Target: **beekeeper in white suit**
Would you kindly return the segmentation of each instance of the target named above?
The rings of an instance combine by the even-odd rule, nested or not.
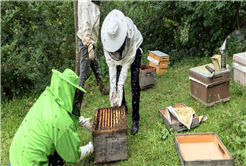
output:
[[[79,85],[83,88],[85,83],[89,76],[90,68],[91,68],[95,76],[96,81],[99,89],[101,93],[101,96],[110,94],[109,93],[109,88],[106,88],[102,77],[100,69],[100,65],[97,59],[95,48],[96,44],[97,44],[99,32],[100,14],[100,1],[98,0],[78,0],[78,30],[77,34],[78,38],[78,45],[80,53],[80,68],[79,81]],[[83,98],[83,93],[82,91],[78,91],[78,97],[81,101]]]
[[[131,79],[132,101],[132,120],[133,122],[131,132],[132,135],[135,135],[138,131],[139,117],[140,119],[139,112],[140,88],[139,83],[139,73],[141,61],[142,51],[141,46],[143,38],[140,32],[135,25],[132,20],[124,15],[121,11],[117,10],[112,10],[106,17],[103,23],[101,31],[101,40],[103,45],[106,62],[109,68],[110,82],[110,100],[111,106],[121,105],[125,105],[127,109],[126,101],[124,95],[124,90],[123,86],[127,77],[128,70],[131,65]]]

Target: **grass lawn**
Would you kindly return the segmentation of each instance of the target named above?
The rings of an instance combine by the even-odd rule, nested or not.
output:
[[[206,64],[212,61],[208,58],[194,58],[181,62],[169,67],[167,75],[157,76],[156,85],[151,88],[141,92],[140,103],[140,115],[139,132],[134,136],[130,135],[131,124],[132,126],[131,115],[132,110],[131,105],[131,95],[130,72],[125,84],[125,96],[127,101],[128,107],[127,121],[128,125],[128,159],[124,161],[113,162],[107,165],[169,165],[173,166],[177,165],[181,165],[174,144],[174,134],[181,133],[190,133],[215,132],[230,152],[234,158],[234,165],[242,165],[246,164],[246,122],[246,88],[244,88],[233,81],[233,71],[230,83],[230,101],[216,105],[212,107],[208,108],[193,98],[189,94],[190,90],[189,71],[190,68]],[[3,166],[9,164],[9,149],[14,135],[29,109],[35,102],[38,95],[33,95],[30,97],[24,97],[21,99],[9,101],[8,103],[2,103],[1,108],[1,162]],[[166,140],[161,139],[163,135],[162,131],[165,127],[158,113],[159,109],[179,103],[183,103],[188,106],[193,108],[198,116],[205,115],[208,117],[207,121],[201,123],[199,127],[186,131],[180,132],[172,131],[170,136]],[[85,89],[87,90],[84,100],[88,105],[80,111],[84,117],[90,117],[94,118],[95,114],[97,108],[110,107],[109,96],[105,96],[101,97],[95,83],[94,78],[91,77],[87,82]],[[81,145],[85,145],[92,140],[92,134],[84,128],[79,128],[78,131],[81,141]],[[69,163],[68,165],[94,165],[94,156],[93,154],[76,164]],[[232,57],[228,57],[229,65],[232,61]]]

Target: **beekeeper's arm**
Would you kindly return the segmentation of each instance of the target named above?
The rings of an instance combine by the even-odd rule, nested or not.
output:
[[[78,26],[79,30],[77,34],[82,40],[84,46],[87,47],[88,47],[89,59],[93,61],[94,59],[94,53],[92,41],[91,39],[92,33],[93,24],[91,19],[92,19],[91,15],[89,11],[90,10],[91,2],[89,1],[83,1],[79,0],[78,3]]]
[[[78,135],[73,125],[70,125],[65,131],[55,144],[56,150],[59,155],[67,162],[74,162],[79,161],[89,155],[93,152],[94,148],[91,142],[88,144],[84,146],[80,146],[80,142],[81,143]]]
[[[112,107],[116,106],[116,102],[115,100],[117,95],[116,92],[116,85],[117,69],[117,65],[114,60],[110,57],[109,53],[104,49],[104,53],[106,61],[107,64],[109,68],[110,84],[110,102]]]
[[[132,47],[130,48],[126,48],[128,49],[128,53],[126,57],[122,60],[122,67],[118,82],[117,92],[116,103],[120,106],[122,105],[123,93],[123,87],[127,77],[128,71],[131,65],[135,59],[135,54]]]
[[[135,59],[135,55],[131,53],[131,48],[125,48],[130,50],[127,52],[131,54],[131,55],[127,55],[124,59],[120,61],[116,61],[110,57],[108,51],[104,50],[104,54],[106,59],[106,62],[109,68],[110,82],[110,102],[112,107],[116,106],[117,103],[120,107],[121,106],[123,97],[123,86],[127,77],[127,73],[129,68],[131,64],[134,60]],[[121,65],[122,67],[121,72],[119,77],[118,86],[116,87],[117,68],[117,65]],[[117,88],[117,93],[116,91]]]

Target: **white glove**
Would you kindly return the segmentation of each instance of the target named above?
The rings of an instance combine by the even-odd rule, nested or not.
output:
[[[92,118],[85,118],[82,116],[80,116],[79,119],[79,125],[80,127],[84,127],[88,129],[91,133],[92,131],[92,126],[91,122]]]
[[[91,43],[88,47],[89,56],[89,60],[94,61],[95,57],[94,48],[93,50],[93,46]]]
[[[87,145],[83,146],[80,147],[81,151],[81,154],[80,159],[76,162],[78,162],[84,158],[92,153],[93,153],[94,149],[93,145],[90,141]]]

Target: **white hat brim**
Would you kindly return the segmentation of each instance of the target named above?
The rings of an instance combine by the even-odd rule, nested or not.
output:
[[[120,11],[115,9],[114,9],[107,15],[102,25],[101,32],[101,39],[104,49],[110,52],[114,52],[118,50],[121,47],[125,40],[127,33],[127,24],[125,15]],[[118,29],[117,36],[113,38],[107,33],[107,28],[109,23],[113,21],[115,21],[119,24]]]

